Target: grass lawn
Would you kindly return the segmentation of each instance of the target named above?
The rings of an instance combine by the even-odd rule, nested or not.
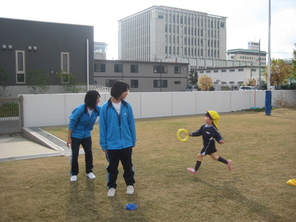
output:
[[[233,171],[228,171],[227,166],[208,157],[204,158],[198,174],[194,175],[187,172],[186,168],[194,166],[197,154],[202,146],[202,137],[191,137],[187,142],[179,142],[176,137],[176,131],[181,127],[193,132],[204,123],[204,115],[148,119],[136,121],[138,140],[133,155],[136,182],[134,195],[129,196],[125,193],[126,189],[122,175],[123,170],[121,165],[119,169],[118,186],[116,196],[112,198],[107,197],[106,176],[106,170],[107,162],[98,144],[98,130],[96,125],[93,133],[94,173],[98,179],[92,180],[87,179],[84,170],[84,155],[79,155],[80,171],[77,184],[69,182],[70,157],[56,157],[6,162],[0,163],[0,221],[6,222],[13,221],[102,221],[106,222],[129,221],[153,222],[164,221],[228,221],[269,221],[284,222],[295,221],[296,215],[296,186],[291,186],[286,183],[289,179],[296,179],[296,109],[274,109],[269,117],[263,112],[246,112],[220,113],[221,117],[219,125],[219,129],[226,143],[222,145],[217,144],[218,154],[225,158],[233,160]],[[68,127],[51,127],[44,129],[66,141]],[[127,203],[136,203],[139,208],[133,211],[128,211],[124,208]]]

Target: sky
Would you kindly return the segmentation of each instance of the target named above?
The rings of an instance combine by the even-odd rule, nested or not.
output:
[[[232,49],[247,49],[249,41],[260,41],[261,45],[261,50],[268,52],[269,12],[269,0],[197,0],[151,0],[147,1],[133,0],[86,0],[82,1],[74,0],[0,0],[1,10],[0,17],[7,18],[50,22],[94,26],[94,41],[107,43],[107,59],[118,59],[118,20],[148,8],[155,5],[161,5],[203,12],[214,15],[222,16],[227,18],[226,26],[227,30],[227,50]],[[296,27],[295,23],[296,19],[296,0],[270,0],[271,4],[270,43],[270,57],[277,59],[293,58],[293,49],[296,49]]]

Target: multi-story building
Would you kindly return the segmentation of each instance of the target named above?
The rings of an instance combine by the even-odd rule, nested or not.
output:
[[[127,17],[119,20],[119,60],[126,60],[149,61],[186,62],[196,66],[196,59],[222,60],[226,60],[226,17],[214,15],[202,12],[164,6],[154,6]]]
[[[94,81],[97,86],[101,86],[112,87],[112,86],[116,80],[123,80],[129,84],[133,92],[142,92],[177,91],[184,91],[188,83],[188,63],[155,62],[132,61],[122,60],[94,60]]]
[[[89,84],[93,83],[94,41],[94,32],[92,26],[64,24],[56,23],[34,21],[0,18],[0,68],[8,74],[8,78],[6,84],[8,86],[26,86],[28,83],[28,73],[38,70],[44,74],[49,74],[50,85],[57,85],[68,82],[70,73],[74,75],[79,82],[87,82],[87,71],[90,75]],[[57,77],[56,73],[61,73],[61,77]]]
[[[106,55],[107,45],[105,42],[94,42],[94,59],[106,59]]]
[[[260,48],[260,43],[258,42],[254,42],[250,41],[249,43],[248,41],[248,49],[231,49],[227,51],[227,58],[230,60],[236,60],[250,62],[254,64],[252,65],[259,65],[259,61],[260,61],[260,65],[265,66],[266,64],[266,56],[267,52],[265,51],[261,51]]]
[[[238,90],[239,86],[245,85],[251,80],[255,83],[257,88],[264,80],[265,82],[265,77],[263,73],[264,72],[259,72],[259,67],[257,66],[239,66],[237,67],[231,67],[215,68],[199,69],[198,72],[198,78],[200,78],[204,75],[205,75],[211,78],[214,86],[215,90],[227,89]]]

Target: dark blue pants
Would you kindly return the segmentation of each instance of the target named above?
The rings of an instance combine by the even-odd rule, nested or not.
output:
[[[71,169],[70,174],[71,176],[76,175],[78,175],[79,171],[78,159],[79,151],[80,143],[84,149],[85,155],[86,172],[87,174],[91,172],[92,172],[93,166],[92,146],[92,141],[91,137],[86,138],[82,139],[71,137],[72,141],[71,149],[72,151],[71,164]]]
[[[109,189],[111,188],[115,188],[115,190],[117,186],[116,182],[118,174],[118,168],[119,162],[120,160],[123,166],[124,172],[123,176],[126,184],[126,186],[135,184],[134,175],[132,160],[132,147],[131,147],[123,149],[119,150],[107,150],[107,152],[106,156],[109,163],[108,167],[107,168],[108,175],[107,176],[108,181],[107,185]]]

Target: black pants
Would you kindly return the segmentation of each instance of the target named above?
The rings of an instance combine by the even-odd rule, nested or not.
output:
[[[118,168],[119,162],[120,160],[123,166],[124,172],[123,176],[126,184],[127,185],[133,185],[135,182],[134,178],[134,174],[132,160],[132,147],[131,147],[120,150],[107,150],[107,152],[106,156],[109,163],[108,167],[107,168],[108,175],[107,176],[108,181],[107,185],[109,189],[111,188],[115,188],[115,190],[117,186],[116,182],[118,174]]]
[[[71,167],[70,176],[77,175],[78,175],[79,171],[78,159],[79,151],[80,143],[84,149],[85,155],[86,172],[87,174],[91,172],[92,172],[93,166],[92,146],[92,141],[91,137],[86,138],[82,139],[71,137],[72,141],[71,150],[72,148]]]

